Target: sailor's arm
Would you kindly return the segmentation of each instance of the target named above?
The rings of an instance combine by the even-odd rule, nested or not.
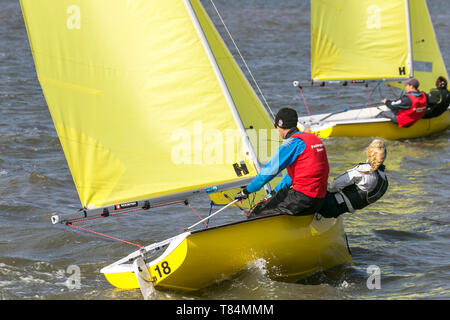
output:
[[[358,172],[355,167],[349,170],[337,177],[329,183],[327,190],[331,192],[336,192],[341,190],[350,185],[354,184],[355,182],[356,177],[358,176]]]
[[[244,188],[243,192],[249,194],[257,191],[270,181],[282,171],[295,161],[295,160],[303,151],[305,147],[305,143],[300,139],[288,139],[280,146],[275,154],[269,162],[263,167],[258,175],[252,181],[246,188]]]
[[[292,183],[292,179],[291,178],[288,174],[287,171],[280,181],[274,189],[275,192],[277,192],[281,189],[285,188],[289,188],[290,187]]]
[[[388,108],[394,111],[396,111],[402,109],[406,110],[411,108],[412,104],[411,99],[407,96],[405,95],[400,98],[401,99],[393,100],[393,101],[386,99],[384,99],[380,102],[385,103],[385,104]]]

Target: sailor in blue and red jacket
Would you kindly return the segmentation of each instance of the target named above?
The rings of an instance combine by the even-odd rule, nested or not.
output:
[[[400,127],[409,127],[422,118],[426,111],[428,103],[427,95],[423,92],[417,91],[420,84],[418,80],[414,78],[411,78],[404,82],[406,94],[397,100],[393,101],[385,99],[381,100],[390,110],[382,112],[376,117],[385,117],[390,119]]]
[[[259,190],[281,172],[286,169],[286,173],[274,190],[275,194],[266,201],[262,202],[252,210],[249,217],[272,214],[307,215],[316,213],[321,207],[326,195],[329,170],[329,166],[325,147],[320,139],[313,134],[301,132],[297,129],[298,116],[295,110],[290,108],[284,108],[277,113],[274,124],[284,141],[275,154],[248,186],[236,195],[235,199],[240,200],[248,198],[249,194]]]

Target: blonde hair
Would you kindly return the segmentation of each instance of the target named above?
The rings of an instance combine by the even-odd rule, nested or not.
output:
[[[366,151],[367,161],[370,165],[371,167],[369,172],[372,172],[378,169],[383,163],[386,157],[386,147],[384,141],[378,139],[374,139],[367,148]]]

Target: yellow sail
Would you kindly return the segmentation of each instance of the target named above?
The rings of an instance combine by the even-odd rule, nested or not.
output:
[[[224,42],[214,26],[199,0],[192,0],[191,2],[210,46],[224,78],[244,126],[256,151],[259,161],[263,162],[267,162],[275,152],[279,145],[279,138],[273,126],[273,121],[269,115],[238,65]],[[273,135],[272,130],[275,131]]]
[[[434,88],[436,79],[440,76],[448,77],[447,71],[443,60],[441,54],[434,30],[432,22],[430,18],[429,11],[425,0],[410,0],[409,3],[411,27],[411,36],[413,61],[414,77],[418,79],[420,83],[420,88],[418,89],[428,92],[432,88]],[[401,83],[391,84],[401,88],[405,87]]]
[[[210,19],[204,8],[199,0],[191,0],[192,4],[208,43],[211,48],[235,104],[237,110],[255,151],[259,162],[264,163],[268,161],[276,151],[280,143],[280,139],[276,130],[273,126],[273,121],[270,117],[231,53]],[[210,199],[216,204],[225,204],[229,203],[240,189],[236,188],[222,192],[211,194]],[[263,189],[258,194],[258,199],[266,195]],[[245,200],[242,206],[249,207]],[[276,185],[271,185],[272,189]]]
[[[390,79],[405,78],[409,77],[411,69],[411,59],[409,45],[409,29],[407,21],[407,3],[403,0],[311,0],[311,78],[317,81],[346,80]]]
[[[239,127],[226,88],[216,69],[190,9],[188,1],[176,0],[75,0],[20,0],[38,76],[82,204],[90,209],[131,200],[152,198],[243,179],[256,175],[256,170],[249,156],[249,151],[242,142],[242,136],[235,137]],[[238,177],[233,164],[238,163],[241,168],[244,160],[250,173]],[[210,34],[214,29],[210,21],[202,21],[203,26]]]

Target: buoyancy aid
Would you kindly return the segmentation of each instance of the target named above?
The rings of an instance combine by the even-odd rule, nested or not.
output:
[[[291,136],[291,138],[304,140],[305,144],[305,149],[290,166],[287,167],[287,171],[292,180],[292,187],[293,189],[313,198],[324,198],[326,194],[329,170],[329,166],[325,147],[322,142],[318,137],[310,133],[300,132]]]
[[[412,103],[411,107],[406,110],[400,110],[397,114],[397,119],[399,127],[409,127],[417,121],[422,118],[426,111],[427,107],[427,99],[425,93],[421,91],[420,97],[409,93],[405,95],[410,98]]]
[[[371,192],[364,191],[360,189],[354,184],[346,187],[342,190],[343,194],[347,197],[351,204],[351,205],[355,210],[364,208],[365,207],[381,198],[387,190],[388,186],[388,181],[386,175],[384,175],[384,179],[380,174],[379,171],[384,171],[386,166],[382,165],[374,172],[377,180],[375,188]],[[344,202],[345,207],[341,211],[345,212],[352,211]]]
[[[448,108],[450,104],[450,92],[445,88],[440,89],[431,89],[429,96],[429,102],[427,110],[423,117],[424,119],[436,117],[440,115],[445,112]]]

